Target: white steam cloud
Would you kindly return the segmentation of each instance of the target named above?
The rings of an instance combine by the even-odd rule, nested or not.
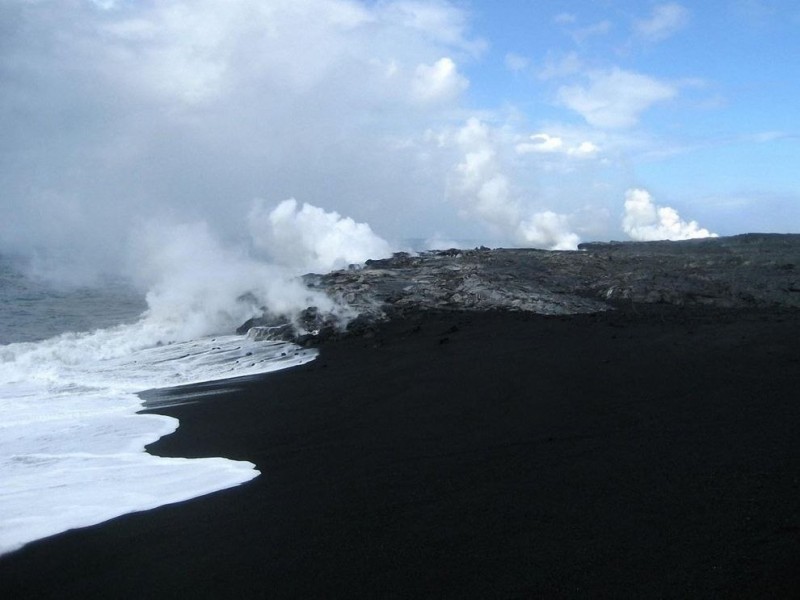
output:
[[[503,170],[497,142],[493,138],[493,132],[485,123],[473,118],[455,134],[455,142],[462,153],[462,159],[454,168],[448,192],[449,197],[458,204],[464,216],[480,219],[496,234],[516,245],[525,245],[557,250],[575,249],[579,241],[579,236],[570,230],[569,217],[549,210],[540,211],[529,209],[514,195],[510,179]]]
[[[634,29],[637,35],[646,40],[653,42],[658,42],[668,38],[686,26],[690,16],[689,10],[677,3],[672,2],[655,6],[649,19],[637,20],[634,25]]]
[[[421,64],[416,68],[412,88],[413,99],[424,104],[452,100],[468,87],[468,80],[458,73],[456,65],[452,59],[445,57],[438,60],[432,65]]]
[[[130,254],[130,269],[139,285],[147,291],[148,310],[145,316],[145,325],[154,328],[153,336],[165,342],[184,341],[203,336],[230,332],[250,318],[261,314],[265,307],[274,314],[291,318],[308,306],[315,306],[325,313],[337,314],[345,322],[352,314],[348,307],[341,306],[320,292],[307,289],[296,276],[311,271],[322,272],[392,253],[389,244],[373,233],[369,226],[307,204],[299,208],[296,201],[292,199],[282,202],[270,210],[265,202],[255,200],[247,222],[251,240],[239,244],[223,243],[206,222],[170,224],[159,221],[150,221],[136,229]]]
[[[710,237],[717,237],[717,234],[711,232],[707,229],[700,227],[696,221],[683,221],[675,209],[656,205],[648,191],[641,189],[630,189],[625,193],[624,214],[622,225],[623,229],[634,241],[680,240]]]
[[[521,106],[473,104],[492,95],[474,89],[491,61],[479,60],[488,45],[473,33],[466,3],[443,0],[239,0],[235,2],[168,0],[137,2],[98,0],[67,2],[0,2],[0,183],[0,253],[39,257],[40,271],[67,280],[90,280],[94,270],[120,274],[142,222],[205,223],[209,234],[224,250],[235,239],[253,256],[268,257],[285,266],[322,270],[387,254],[386,242],[439,237],[445,241],[574,249],[580,235],[600,239],[619,234],[618,203],[629,183],[628,157],[647,155],[649,137],[635,128],[649,110],[680,95],[686,85],[578,54],[547,53],[539,97],[557,101],[539,118],[526,119]],[[677,31],[685,21],[675,3],[661,3],[650,20],[639,23],[640,33],[658,39]],[[252,198],[299,198],[297,205],[251,207]],[[250,212],[252,240],[242,241],[244,216]],[[509,67],[531,71],[520,58],[511,55]],[[326,235],[307,233],[325,225]],[[477,92],[465,102],[465,89]],[[631,227],[646,231],[634,218]]]
[[[147,292],[148,311],[145,316],[146,321],[159,329],[158,335],[165,342],[190,340],[206,335],[229,333],[249,318],[259,315],[265,307],[274,313],[291,317],[308,306],[316,306],[326,312],[347,312],[323,294],[308,289],[297,279],[295,270],[279,267],[253,258],[245,247],[233,247],[222,243],[204,222],[173,225],[151,222],[139,228],[131,255],[136,280]]]
[[[368,224],[356,222],[335,212],[327,212],[321,208],[305,203],[299,208],[296,199],[287,199],[271,209],[262,199],[255,201],[248,218],[249,231],[256,247],[265,251],[276,264],[307,271],[325,272],[354,263],[362,263],[366,260],[388,257],[392,251],[390,244],[374,233]]]
[[[471,36],[466,12],[446,1],[281,0],[118,2],[0,2],[0,153],[9,159],[1,162],[0,252],[70,257],[67,265],[53,265],[52,272],[81,268],[118,272],[135,231],[130,224],[145,221],[206,222],[220,240],[236,238],[253,197],[298,198],[368,223],[397,239],[428,235],[453,219],[453,208],[440,201],[445,177],[406,142],[436,124],[449,121],[469,83],[461,68],[481,52],[484,44]]]
[[[673,98],[677,93],[676,87],[667,82],[642,74],[615,68],[608,71],[594,71],[587,74],[588,83],[561,86],[558,94],[559,100],[564,106],[577,112],[592,126],[603,129],[629,128],[637,124],[641,115],[653,105]]]

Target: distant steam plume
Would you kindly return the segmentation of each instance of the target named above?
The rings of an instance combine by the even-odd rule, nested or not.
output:
[[[711,232],[707,229],[700,227],[696,221],[683,221],[675,208],[658,206],[654,203],[650,193],[642,189],[628,189],[625,195],[624,214],[622,225],[623,229],[632,240],[641,241],[670,240],[680,240],[709,237],[717,237],[717,234]]]
[[[449,197],[458,204],[463,215],[472,218],[478,218],[497,234],[517,245],[527,245],[557,250],[574,249],[579,241],[579,237],[569,229],[569,216],[549,211],[538,211],[527,208],[514,194],[510,180],[504,171],[498,152],[498,145],[493,138],[491,129],[479,120],[472,118],[456,134],[456,143],[462,153],[462,159],[453,170],[449,188]]]

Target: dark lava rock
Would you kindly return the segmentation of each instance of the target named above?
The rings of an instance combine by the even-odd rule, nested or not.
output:
[[[513,310],[555,315],[599,312],[619,306],[642,304],[697,305],[726,308],[760,306],[800,307],[800,234],[747,234],[738,236],[681,241],[585,243],[576,251],[548,251],[532,249],[490,249],[430,251],[415,256],[400,252],[387,259],[367,261],[362,268],[352,267],[322,275],[310,274],[303,277],[307,286],[323,291],[340,304],[352,307],[360,316],[348,326],[309,307],[298,318],[305,343],[324,332],[327,338],[335,337],[340,330],[363,336],[377,320],[401,317],[411,310]],[[280,326],[265,316],[266,322],[251,320],[240,328]]]

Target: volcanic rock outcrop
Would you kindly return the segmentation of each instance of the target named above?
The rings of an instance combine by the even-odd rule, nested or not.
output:
[[[430,251],[415,255],[405,253],[322,275],[310,274],[303,278],[308,287],[323,291],[342,304],[352,307],[360,315],[346,326],[352,332],[366,329],[370,323],[389,317],[397,317],[409,310],[510,310],[549,314],[573,314],[599,311],[639,304],[699,305],[724,308],[766,306],[800,308],[800,234],[747,234],[738,236],[680,241],[585,243],[576,251],[549,251],[530,249],[489,249]],[[242,325],[240,332],[252,330],[250,335],[307,341],[337,335],[343,324],[311,307],[294,319],[266,315]]]

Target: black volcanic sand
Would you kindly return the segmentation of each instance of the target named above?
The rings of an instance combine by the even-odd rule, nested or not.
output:
[[[517,314],[421,314],[384,326],[371,338],[353,338],[324,345],[319,358],[308,365],[239,384],[239,390],[201,398],[197,403],[157,410],[180,418],[180,431],[152,445],[152,452],[168,456],[222,456],[256,462],[263,475],[244,486],[39,541],[0,560],[0,598],[499,597],[800,597],[800,312],[776,311],[725,312],[650,308],[562,318]]]

